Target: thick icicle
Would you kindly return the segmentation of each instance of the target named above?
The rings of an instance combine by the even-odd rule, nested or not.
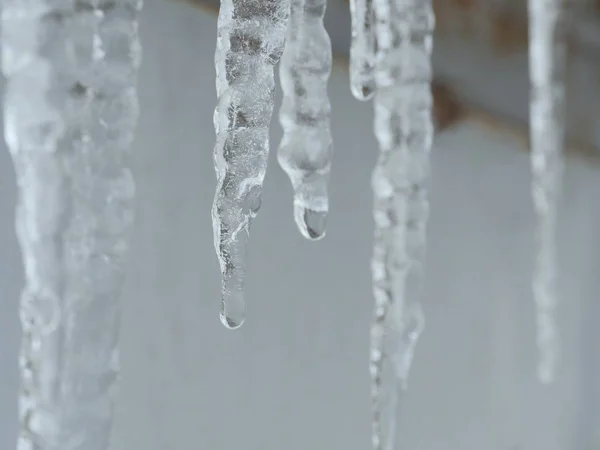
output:
[[[278,159],[281,166],[289,176],[294,190],[294,217],[300,232],[308,239],[319,239],[324,237],[328,210],[327,185],[331,166],[332,144],[329,115],[331,109],[327,91],[327,84],[331,71],[332,61],[331,42],[323,24],[323,18],[326,7],[326,0],[291,0],[291,10],[287,33],[286,47],[280,63],[280,79],[284,97],[280,112],[280,121],[284,131],[284,135],[279,148]]]
[[[94,1],[4,0],[2,15],[2,64],[7,81],[5,95],[5,137],[14,161],[19,189],[16,227],[23,255],[26,284],[21,300],[23,339],[20,358],[21,373],[19,450],[108,450],[115,385],[118,375],[118,351],[119,307],[134,211],[134,186],[128,160],[138,114],[136,79],[140,56],[138,36],[138,17],[142,3],[137,0]]]
[[[373,415],[373,447],[377,450],[390,450],[394,449],[396,415],[400,388],[405,388],[416,342],[424,326],[424,319],[420,301],[420,288],[425,245],[428,204],[424,182],[429,172],[429,158],[433,137],[431,78],[431,54],[433,41],[434,17],[431,0],[374,0],[378,49],[375,75],[376,93],[374,98],[375,118],[375,132],[380,148],[380,154],[372,179],[374,195],[375,240],[372,267],[375,307],[371,338],[370,368],[372,381]]]
[[[534,272],[533,291],[537,312],[537,341],[540,352],[540,359],[538,367],[538,378],[544,383],[552,382],[556,368],[558,353],[558,335],[555,317],[556,295],[555,231],[557,215],[557,206],[561,182],[563,149],[565,134],[565,94],[567,47],[568,0],[529,0],[529,18],[531,102],[530,113],[532,180],[532,191],[534,206],[537,217],[537,252]]]
[[[221,320],[227,328],[237,328],[243,323],[245,316],[245,303],[243,295],[243,287],[245,276],[245,259],[249,227],[261,204],[262,185],[266,170],[269,148],[269,127],[274,105],[274,66],[279,60],[284,48],[285,35],[289,12],[289,0],[222,0],[219,14],[217,45],[215,59],[218,103],[214,115],[214,122],[217,138],[214,150],[214,163],[218,181],[212,213],[215,245],[222,274],[222,293]]]
[[[374,25],[374,19],[373,0],[350,0],[350,6],[352,25],[352,35],[350,51],[350,80],[351,90],[355,98],[359,100],[364,101],[371,99],[375,92],[375,82],[374,75],[376,52],[376,33]]]

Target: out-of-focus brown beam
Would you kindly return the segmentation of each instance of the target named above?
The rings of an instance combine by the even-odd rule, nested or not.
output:
[[[437,17],[438,39],[454,39],[458,36],[465,45],[481,43],[494,54],[497,61],[514,53],[522,53],[526,51],[528,43],[527,28],[526,0],[503,0],[499,2],[491,0],[433,0]],[[499,105],[485,103],[474,105],[469,96],[465,96],[465,88],[470,82],[461,78],[443,79],[436,78],[432,85],[434,100],[434,113],[437,131],[442,131],[466,119],[477,122],[497,132],[508,133],[521,139],[525,148],[529,148],[526,116],[515,117],[495,108]],[[567,142],[567,153],[576,155],[592,162],[600,162],[600,151],[592,136],[583,134],[577,129],[570,136]],[[332,35],[334,43],[334,66],[348,70],[348,50],[343,42],[348,38]],[[587,42],[587,47],[577,40],[575,34],[572,43],[573,54],[578,53],[581,60],[582,48],[588,61],[595,61],[595,46]],[[174,0],[187,3],[214,14],[218,13],[218,0]],[[349,21],[347,10],[344,0],[331,0],[330,8],[340,21]],[[596,0],[591,15],[600,13],[600,0]],[[502,89],[505,83],[491,89]],[[514,97],[514,92],[508,92],[509,98]]]

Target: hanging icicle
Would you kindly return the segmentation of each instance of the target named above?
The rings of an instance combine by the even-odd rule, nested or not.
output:
[[[558,354],[558,336],[555,314],[557,290],[556,279],[555,231],[563,162],[563,149],[565,137],[565,90],[567,61],[567,27],[570,0],[529,0],[529,59],[531,90],[530,121],[532,177],[532,191],[534,206],[537,217],[537,251],[533,283],[533,291],[537,312],[537,341],[540,353],[538,376],[542,383],[551,383],[555,376]]]
[[[350,4],[352,27],[352,35],[350,51],[350,80],[351,90],[355,98],[359,100],[364,101],[371,99],[375,92],[375,82],[374,75],[376,52],[376,33],[374,25],[374,19],[373,0],[350,0]]]
[[[280,112],[280,122],[284,131],[284,135],[279,148],[278,159],[281,166],[290,178],[294,191],[294,215],[297,226],[305,238],[316,240],[325,236],[328,201],[327,187],[333,150],[329,116],[331,109],[327,91],[327,84],[331,71],[332,61],[331,42],[323,24],[323,18],[326,7],[326,0],[292,0],[285,50],[282,57],[280,67],[280,80],[284,96]]]
[[[372,266],[375,307],[371,338],[370,368],[372,380],[373,414],[373,447],[377,450],[394,449],[396,415],[398,408],[399,388],[405,388],[416,342],[424,326],[424,319],[420,301],[420,289],[428,213],[428,203],[424,183],[429,171],[429,155],[433,138],[432,97],[430,84],[432,75],[431,56],[433,42],[434,16],[431,0],[374,0],[376,31],[378,49],[375,74],[376,92],[374,99],[375,117],[375,132],[380,148],[380,154],[372,179],[374,196],[375,239]]]
[[[218,103],[214,115],[214,122],[217,138],[214,150],[214,162],[218,183],[212,212],[215,246],[222,274],[222,289],[221,320],[226,327],[234,329],[242,325],[245,318],[245,302],[243,294],[247,240],[251,223],[260,207],[262,190],[269,150],[269,127],[274,105],[274,66],[279,60],[283,51],[289,8],[289,0],[222,0],[219,14],[217,45],[215,58]]]
[[[14,162],[19,190],[16,228],[23,255],[26,285],[21,298],[21,316],[23,336],[20,358],[21,373],[19,450],[108,450],[115,387],[118,374],[118,351],[119,307],[133,218],[134,187],[128,157],[138,115],[136,79],[141,54],[138,38],[138,20],[141,4],[139,0],[88,1],[5,0],[2,6],[2,60],[4,74],[7,80],[4,105],[5,137]]]

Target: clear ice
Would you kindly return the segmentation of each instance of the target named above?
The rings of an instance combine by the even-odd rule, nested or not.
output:
[[[373,0],[350,0],[350,4],[352,27],[352,34],[350,52],[350,82],[351,90],[355,98],[359,100],[364,101],[371,99],[375,92],[375,80],[374,76],[376,53],[376,34],[374,20]]]
[[[115,388],[119,373],[118,358],[119,305],[123,284],[134,212],[134,184],[129,167],[129,155],[138,116],[136,80],[141,53],[138,37],[138,18],[142,3],[137,0],[4,0],[2,7],[2,61],[6,84],[4,107],[5,138],[13,159],[19,187],[16,228],[23,256],[26,283],[21,298],[21,317],[23,336],[20,358],[21,381],[19,450],[108,450]]]
[[[280,80],[284,96],[280,112],[280,120],[284,133],[278,152],[278,159],[281,166],[290,178],[294,191],[294,215],[297,226],[304,237],[313,240],[321,239],[325,235],[328,210],[328,198],[327,187],[331,164],[333,149],[330,127],[330,104],[327,91],[327,83],[331,72],[332,62],[331,42],[323,23],[327,0],[291,0],[291,8],[285,48],[280,65]]]
[[[429,158],[433,137],[431,80],[432,76],[431,57],[435,21],[431,0],[374,0],[376,37],[378,45],[375,74],[376,90],[374,101],[375,120],[374,127],[380,150],[380,155],[373,173],[375,236],[372,270],[375,305],[371,336],[370,370],[372,381],[373,420],[372,443],[375,450],[391,450],[395,448],[395,426],[399,403],[400,389],[405,387],[417,340],[424,327],[424,317],[420,302],[420,290],[426,238],[426,225],[429,210],[425,184],[429,171]]]
[[[533,293],[536,306],[537,342],[540,353],[538,368],[538,377],[542,383],[551,383],[555,376],[559,348],[555,311],[557,301],[555,233],[557,217],[557,206],[561,183],[565,132],[565,92],[567,53],[568,0],[529,0],[529,58],[531,93],[530,111],[532,186],[533,203],[537,218],[537,250],[533,282]]]
[[[283,51],[289,12],[289,0],[222,0],[218,21],[217,49],[215,54],[216,82],[218,101],[214,116],[216,139],[214,150],[214,162],[217,178],[217,187],[212,212],[215,248],[218,256],[222,277],[221,321],[228,328],[235,329],[242,325],[246,312],[243,290],[246,268],[245,263],[249,228],[261,205],[262,186],[266,169],[269,150],[269,127],[274,106],[274,66],[279,60]]]

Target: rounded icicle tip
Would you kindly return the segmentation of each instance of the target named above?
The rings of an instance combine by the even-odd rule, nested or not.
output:
[[[312,209],[296,203],[294,206],[294,217],[298,228],[303,236],[307,239],[315,241],[323,239],[326,234],[326,226],[328,213],[327,209],[320,210]]]
[[[234,330],[240,328],[243,324],[245,320],[244,316],[240,318],[236,318],[226,315],[222,310],[220,313],[220,318],[221,322],[227,329]]]
[[[233,330],[240,328],[244,323],[246,316],[246,308],[243,293],[241,290],[224,290],[221,304],[220,317],[221,323],[227,328]]]

